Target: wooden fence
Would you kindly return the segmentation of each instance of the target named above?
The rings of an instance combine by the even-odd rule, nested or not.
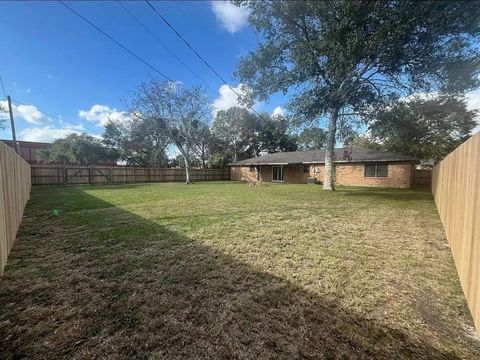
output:
[[[417,187],[425,187],[427,188],[431,186],[432,172],[432,170],[428,169],[414,169],[413,172],[412,186]]]
[[[151,168],[129,167],[110,167],[94,166],[90,167],[78,166],[63,166],[31,165],[31,173],[32,185],[59,185],[82,184],[110,184],[141,183],[164,182],[178,182],[185,181],[185,170],[178,168]],[[191,169],[191,181],[230,180],[230,171],[227,169]]]
[[[480,133],[477,134],[464,143],[451,153],[433,169],[432,186],[432,191],[439,214],[444,227],[465,296],[476,326],[478,335],[480,335]]]
[[[0,276],[3,275],[3,271],[6,264],[7,258],[15,240],[17,231],[22,219],[24,209],[30,195],[31,184],[30,169],[30,165],[26,162],[11,148],[0,141]]]

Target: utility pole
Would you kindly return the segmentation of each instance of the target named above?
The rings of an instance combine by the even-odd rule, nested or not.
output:
[[[18,144],[16,140],[16,134],[15,129],[14,120],[11,102],[11,97],[9,96],[7,96],[8,105],[10,117],[11,129],[12,133],[12,137],[14,144],[14,148],[18,155],[20,153]]]

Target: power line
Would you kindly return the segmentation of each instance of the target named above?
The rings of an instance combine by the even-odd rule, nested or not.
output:
[[[148,67],[170,82],[174,82],[170,78],[151,64],[135,53],[129,49],[103,30],[86,18],[69,6],[62,0],[58,0],[61,4],[88,24],[96,30],[112,41],[117,45]]]
[[[0,81],[3,91],[3,92],[5,96],[6,99],[7,97],[7,92],[6,92],[2,77],[0,74]]]
[[[191,49],[200,60],[220,79],[223,83],[229,87],[232,92],[236,94],[236,95],[241,101],[242,97],[231,85],[230,86],[227,82],[204,58],[199,54],[181,34],[173,27],[163,15],[159,13],[155,7],[153,6],[149,0],[144,0],[147,4],[162,20],[186,45],[187,47]],[[251,109],[256,115],[260,116],[252,107]]]
[[[125,6],[121,2],[120,0],[116,0],[117,4],[133,19],[146,31],[167,51],[178,61],[187,69],[198,79],[203,83],[215,94],[218,93],[189,66],[180,58],[168,47],[165,44],[156,34],[152,31],[136,16]]]
[[[56,118],[58,120],[62,122],[66,122],[72,125],[77,126],[82,125],[80,124],[76,124],[67,120],[65,120],[62,116],[58,115],[55,115],[44,111],[40,109],[36,106],[31,104],[28,104],[15,100],[13,101],[12,101],[15,105],[32,106],[34,106],[39,112],[52,118]]]

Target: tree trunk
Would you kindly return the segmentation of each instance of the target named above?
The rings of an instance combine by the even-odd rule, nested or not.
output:
[[[184,159],[185,169],[185,173],[186,177],[185,184],[191,184],[191,179],[190,177],[191,173],[190,162],[186,155],[185,154],[182,154]]]
[[[190,165],[187,160],[186,162],[185,160],[185,169],[186,179],[185,184],[191,184],[190,175]]]
[[[338,108],[331,110],[328,130],[327,143],[325,157],[325,170],[324,177],[323,190],[333,191],[334,189],[335,168],[334,164],[336,129],[339,110]]]

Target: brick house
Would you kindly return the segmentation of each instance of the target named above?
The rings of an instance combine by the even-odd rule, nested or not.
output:
[[[410,187],[412,183],[413,168],[418,159],[410,156],[357,147],[335,149],[335,170],[336,184],[350,186],[370,186],[404,188]],[[275,153],[244,160],[231,164],[231,180],[253,181],[296,183],[307,183],[307,178],[312,177],[322,184],[324,175],[324,169],[325,149],[321,150],[286,152]]]
[[[20,151],[20,156],[26,161],[30,164],[36,164],[40,163],[37,157],[37,151],[40,150],[47,149],[51,147],[51,143],[37,142],[21,141],[17,141]],[[1,141],[10,147],[15,148],[14,142],[11,140],[0,140]]]

